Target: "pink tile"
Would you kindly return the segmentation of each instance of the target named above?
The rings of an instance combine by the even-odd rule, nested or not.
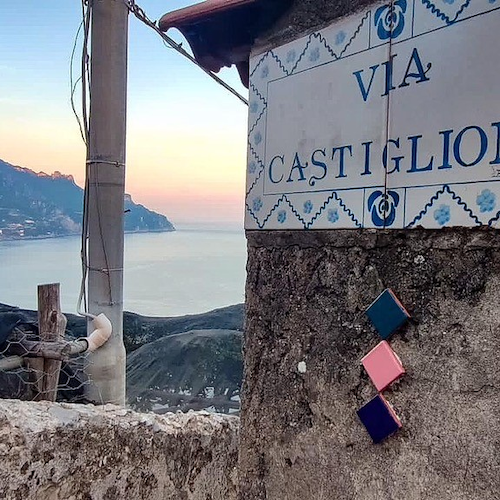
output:
[[[362,359],[362,363],[370,378],[379,392],[383,390],[405,373],[405,371],[400,360],[390,346],[387,341],[382,341],[374,348]]]

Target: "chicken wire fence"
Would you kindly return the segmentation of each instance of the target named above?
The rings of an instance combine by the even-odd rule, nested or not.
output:
[[[40,336],[36,322],[24,317],[20,313],[0,311],[0,398],[28,400],[53,399],[58,401],[77,402],[85,402],[85,388],[90,382],[84,370],[84,366],[89,364],[87,353],[77,352],[84,349],[80,341],[70,337],[52,347],[41,341]],[[56,396],[47,398],[44,392],[44,380],[50,378],[57,380]]]

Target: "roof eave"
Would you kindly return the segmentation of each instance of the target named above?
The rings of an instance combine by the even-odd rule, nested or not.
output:
[[[249,58],[252,45],[263,29],[275,20],[286,8],[292,0],[275,0],[271,3],[267,0],[207,0],[201,3],[166,14],[159,20],[159,28],[163,31],[173,28],[178,29],[186,39],[191,47],[194,56],[200,65],[209,71],[218,72],[222,67],[236,65],[242,82],[248,88],[249,84],[248,69]],[[274,16],[268,16],[271,11]]]

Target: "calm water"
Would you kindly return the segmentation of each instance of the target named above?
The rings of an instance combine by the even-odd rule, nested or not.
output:
[[[124,309],[145,315],[172,316],[203,312],[219,307],[243,302],[246,258],[246,244],[243,230],[206,229],[185,227],[171,233],[127,234],[125,241]],[[0,302],[27,308],[36,308],[37,285],[44,283],[61,282],[62,308],[64,312],[75,312],[80,282],[80,237],[68,237],[55,239],[24,241],[0,242]]]

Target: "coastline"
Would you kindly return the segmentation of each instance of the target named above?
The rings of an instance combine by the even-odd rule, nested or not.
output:
[[[54,239],[66,238],[71,237],[81,237],[81,233],[77,232],[61,235],[48,235],[30,236],[8,237],[2,237],[0,234],[0,244],[4,242],[23,241],[32,241]],[[124,231],[124,234],[138,234],[159,233],[174,232],[177,230],[175,227],[172,229],[167,229],[145,230]]]
[[[158,316],[197,313],[244,301],[246,253],[245,233],[228,228],[198,227],[180,225],[175,232],[129,233],[125,236],[124,280],[124,308],[142,314]],[[36,307],[36,286],[41,283],[61,282],[61,305],[67,311],[74,311],[81,283],[81,236],[75,234],[57,238],[4,240],[0,242],[0,259],[3,264],[0,268],[0,302],[15,304],[27,308]]]

